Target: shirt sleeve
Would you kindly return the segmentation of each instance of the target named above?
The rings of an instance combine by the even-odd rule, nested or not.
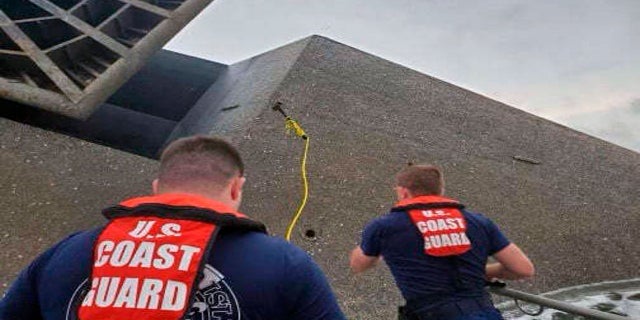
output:
[[[360,246],[365,255],[370,256],[379,256],[381,253],[381,226],[378,222],[378,220],[372,220],[364,229],[362,236],[362,240]]]
[[[0,302],[0,319],[42,319],[38,297],[37,284],[37,279],[39,271],[42,267],[48,261],[55,251],[58,246],[58,244],[43,253],[33,261],[30,265],[23,269]]]
[[[496,224],[491,221],[488,217],[485,224],[489,237],[489,255],[492,255],[503,249],[511,243],[507,238],[501,231]]]
[[[40,311],[34,277],[34,270],[38,268],[38,260],[36,260],[21,272],[0,302],[0,319],[41,319]]]
[[[287,259],[283,277],[285,280],[281,289],[281,293],[285,298],[290,310],[287,319],[302,320],[344,320],[346,319],[340,308],[333,292],[327,280],[322,272],[315,262],[303,251],[297,247],[293,247],[287,255]]]
[[[38,296],[38,283],[41,271],[61,245],[78,233],[75,233],[70,235],[44,252],[30,263],[30,265],[23,269],[4,296],[0,301],[0,319],[43,319],[40,306],[41,305]]]

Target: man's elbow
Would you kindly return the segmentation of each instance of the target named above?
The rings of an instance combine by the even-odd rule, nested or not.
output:
[[[522,265],[517,269],[519,270],[512,270],[513,273],[517,275],[519,279],[532,278],[535,274],[535,268],[533,264],[529,261],[528,262]]]
[[[352,273],[357,274],[361,273],[367,270],[367,265],[360,260],[357,256],[352,255],[350,261],[350,268]]]
[[[357,274],[361,273],[366,270],[366,269],[352,262],[351,261],[350,266],[351,271],[353,274]]]
[[[350,258],[350,268],[353,274],[357,274],[361,273],[374,266],[378,259],[379,258],[369,257],[364,254],[361,248],[357,247],[351,252]]]
[[[535,272],[535,269],[530,259],[514,244],[509,245],[494,255],[494,258],[502,265],[506,272],[505,276],[512,279],[512,280],[528,278],[534,276]]]
[[[533,264],[531,263],[528,264],[528,265],[521,274],[523,278],[529,278],[534,276],[535,274],[535,268]]]

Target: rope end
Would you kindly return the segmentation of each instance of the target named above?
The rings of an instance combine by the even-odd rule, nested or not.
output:
[[[305,140],[308,138],[308,137],[305,132],[299,124],[294,120],[289,117],[288,116],[286,122],[285,126],[288,132],[292,131],[298,136]]]

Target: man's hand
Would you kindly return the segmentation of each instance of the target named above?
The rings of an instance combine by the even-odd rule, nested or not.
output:
[[[533,265],[527,256],[514,244],[512,243],[492,256],[499,262],[487,264],[486,269],[486,277],[489,281],[495,278],[513,280],[521,279],[534,276],[535,271]]]
[[[373,256],[369,256],[365,255],[361,248],[358,246],[351,251],[350,260],[350,266],[353,273],[360,273],[375,266],[380,259],[380,257]]]

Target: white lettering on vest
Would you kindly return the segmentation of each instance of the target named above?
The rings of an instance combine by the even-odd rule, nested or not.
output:
[[[126,265],[130,261],[135,247],[135,243],[129,240],[125,240],[116,244],[115,248],[109,261],[110,266],[118,267]]]
[[[428,231],[454,230],[465,228],[464,227],[464,221],[460,218],[447,218],[445,219],[436,219],[424,221],[417,221],[416,225],[421,233],[425,233]]]
[[[104,255],[105,253],[112,252],[115,245],[113,241],[110,241],[106,240],[108,241],[103,241],[98,244],[97,249],[97,257],[96,261],[94,265],[96,267],[100,267],[104,265],[108,262],[109,257],[108,255]]]
[[[180,262],[178,269],[182,271],[188,271],[192,259],[194,254],[200,252],[200,248],[192,246],[184,245],[182,245],[180,249],[184,251],[184,253]]]
[[[441,216],[449,216],[451,215],[443,210],[423,210],[422,213],[424,216],[430,218],[430,217]]]
[[[108,264],[113,267],[121,267],[125,266],[146,268],[167,269],[172,268],[178,260],[178,270],[183,271],[188,271],[192,263],[194,256],[202,250],[199,247],[187,245],[164,244],[157,247],[154,242],[141,242],[137,244],[130,240],[126,240],[115,243],[109,240],[104,240],[97,245],[95,267],[101,267]]]
[[[155,259],[153,263],[154,268],[161,269],[167,269],[171,267],[174,263],[174,258],[172,253],[178,252],[178,246],[171,244],[164,244],[159,247],[157,252],[162,260]]]
[[[165,291],[161,309],[164,310],[172,310],[174,311],[181,310],[184,306],[186,300],[187,292],[187,287],[184,283],[176,281],[168,280]]]
[[[99,278],[94,278],[92,281],[91,287],[90,289],[83,300],[82,306],[92,306],[95,298],[95,292],[97,287],[100,280]]]
[[[145,279],[142,286],[137,306],[138,309],[150,309],[154,310],[158,308],[160,299],[160,293],[163,287],[163,281],[156,279]]]
[[[117,307],[136,308],[136,297],[138,296],[137,292],[138,282],[138,278],[125,278],[125,281],[120,289],[116,299],[112,307]]]
[[[150,230],[155,223],[155,221],[148,221],[142,220],[137,222],[137,224],[135,228],[130,233],[129,231],[129,235],[135,238],[141,238],[148,234]]]
[[[166,283],[161,280],[153,279],[125,278],[113,277],[103,277],[93,279],[92,287],[83,300],[83,306],[92,306],[95,302],[95,306],[103,308],[111,307],[116,308],[121,308],[176,311],[181,310],[185,307],[188,295],[187,288],[187,284],[179,281],[167,280]]]
[[[467,245],[471,243],[467,236],[465,232],[460,232],[456,233],[445,234],[426,236],[424,237],[425,249],[438,248],[452,246]]]
[[[162,233],[167,236],[173,236],[177,237],[181,236],[181,227],[179,224],[173,223],[165,223],[161,228]]]
[[[155,244],[151,242],[142,242],[139,246],[132,258],[128,266],[135,267],[139,267],[148,268],[151,266],[153,255]]]
[[[441,246],[443,247],[447,247],[452,245],[451,238],[450,240],[449,234],[442,234],[441,236],[440,234],[441,240]]]
[[[460,235],[459,233],[454,233],[450,234],[452,244],[455,245],[459,245],[461,244]]]
[[[467,245],[471,244],[470,240],[469,239],[466,234],[467,233],[460,233],[461,241],[462,244]]]
[[[110,306],[114,302],[118,287],[120,282],[120,278],[116,277],[104,277],[101,278],[97,289],[97,293],[95,297],[95,303],[97,307],[106,307]]]

